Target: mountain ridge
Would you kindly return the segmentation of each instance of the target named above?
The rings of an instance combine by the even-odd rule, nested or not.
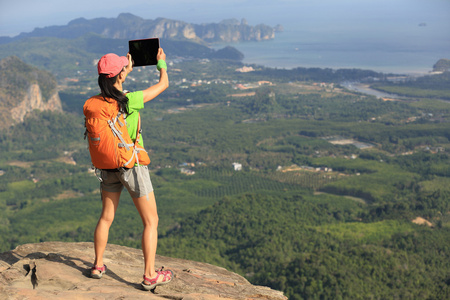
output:
[[[142,18],[129,13],[120,13],[117,18],[95,18],[90,20],[83,18],[74,19],[66,25],[59,25],[36,28],[31,32],[27,33],[22,33],[14,37],[0,37],[0,44],[3,44],[29,37],[40,37],[77,38],[88,33],[95,33],[107,38],[120,39],[140,39],[150,37],[157,37],[166,39],[192,41],[203,44],[221,42],[257,41],[273,39],[276,31],[282,30],[281,24],[274,27],[262,24],[254,26],[250,26],[244,18],[240,22],[235,19],[225,20],[219,23],[196,24],[175,20],[165,18],[147,19]]]

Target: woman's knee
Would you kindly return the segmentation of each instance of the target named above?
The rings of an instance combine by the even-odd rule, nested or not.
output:
[[[101,215],[100,220],[106,224],[107,224],[111,225],[114,219],[115,213],[117,209],[119,202],[121,192],[115,192],[117,193],[102,191],[102,211]]]
[[[142,220],[144,227],[148,226],[157,228],[158,227],[159,219],[158,215],[151,213],[153,214],[149,214],[142,218]]]
[[[151,192],[147,195],[142,197],[137,198],[133,198],[134,203],[141,217],[144,226],[152,226],[157,227],[158,225],[159,219],[154,194],[155,193]]]
[[[114,213],[106,212],[102,212],[101,216],[99,221],[103,223],[108,226],[111,226],[114,220]]]

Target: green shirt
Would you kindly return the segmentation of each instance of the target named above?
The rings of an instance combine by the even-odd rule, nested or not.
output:
[[[128,132],[132,140],[135,141],[136,139],[137,130],[139,115],[139,110],[144,108],[143,93],[141,90],[136,92],[131,92],[126,94],[128,100],[128,108],[129,114],[126,119],[127,124]],[[142,135],[141,134],[139,141],[139,145],[144,146]]]

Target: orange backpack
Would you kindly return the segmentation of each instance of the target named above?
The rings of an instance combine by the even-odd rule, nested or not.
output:
[[[85,135],[88,139],[89,150],[92,163],[96,169],[102,169],[132,168],[136,164],[146,165],[151,162],[147,153],[138,143],[140,132],[140,119],[138,125],[138,130],[135,143],[132,141],[128,133],[124,114],[120,112],[118,104],[115,100],[98,95],[90,98],[85,103],[83,109],[85,117],[85,124],[86,130]]]

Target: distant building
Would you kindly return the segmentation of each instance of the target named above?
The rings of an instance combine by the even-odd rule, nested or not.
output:
[[[236,163],[236,162],[232,164],[234,168],[235,171],[241,171],[242,169],[242,164],[238,163]]]
[[[195,173],[195,171],[185,168],[181,168],[180,171],[182,174],[189,175],[194,175]]]
[[[235,71],[238,72],[244,73],[256,71],[252,68],[254,67],[250,67],[244,66],[244,67],[236,69]]]

